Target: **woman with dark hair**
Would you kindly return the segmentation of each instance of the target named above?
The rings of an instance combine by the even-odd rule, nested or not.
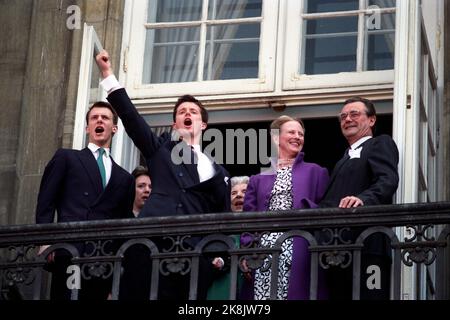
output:
[[[151,267],[150,251],[144,245],[136,244],[126,250],[123,262],[123,272],[121,278],[119,297],[120,300],[148,300],[150,295]],[[131,173],[135,180],[135,197],[133,205],[133,211],[130,217],[138,217],[140,211],[144,205],[145,201],[149,198],[152,188],[150,175],[148,170],[145,166],[138,165]]]

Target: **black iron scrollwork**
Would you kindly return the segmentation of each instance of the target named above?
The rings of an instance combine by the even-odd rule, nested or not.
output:
[[[319,263],[322,268],[327,269],[331,267],[335,267],[339,266],[344,269],[350,265],[352,261],[352,254],[350,250],[334,248],[335,249],[327,249],[319,254]],[[322,229],[322,230],[318,236],[320,242],[324,246],[335,246],[337,247],[341,245],[345,246],[351,244],[352,241],[347,238],[345,234],[350,232],[350,228],[346,227],[341,228],[337,228],[333,229],[327,228]]]
[[[190,272],[191,268],[191,258],[181,257],[173,257],[171,258],[166,258],[161,260],[160,265],[160,273],[167,276],[172,273],[178,273],[184,275]],[[184,241],[191,237],[188,235],[184,235],[186,236],[166,237],[162,238],[169,241],[169,247],[163,249],[164,254],[169,252],[175,253],[191,251],[191,249]]]
[[[427,231],[431,230],[435,226],[431,224],[423,225],[407,225],[406,228],[412,232],[411,237],[407,238],[407,237],[404,238],[406,246],[402,251],[402,260],[405,265],[411,266],[415,263],[423,263],[426,265],[430,265],[435,261],[436,257],[436,248],[435,237],[427,235]],[[414,242],[414,246],[410,245]],[[424,241],[420,241],[423,239]]]
[[[89,280],[93,278],[101,278],[105,279],[109,278],[112,274],[114,269],[113,266],[113,262],[103,261],[96,261],[94,262],[89,262],[82,264],[81,270],[83,278]],[[96,242],[92,241],[86,241],[86,246],[87,250],[83,253],[85,258],[94,257],[110,257],[114,254],[112,250],[112,241],[108,240],[102,241],[100,240]]]
[[[402,260],[404,264],[408,266],[412,266],[414,262],[417,263],[424,263],[425,265],[429,265],[433,263],[436,258],[436,248],[426,246],[418,245],[417,247],[411,248],[407,248],[402,251]]]
[[[5,255],[5,259],[8,264],[12,264],[13,266],[6,268],[3,273],[3,278],[5,282],[8,286],[13,286],[17,284],[22,284],[29,285],[34,281],[35,277],[33,270],[34,266],[30,265],[28,268],[25,264],[35,261],[35,245],[29,245],[27,246],[12,246],[8,247]]]
[[[241,271],[245,272],[242,266],[244,262],[249,270],[253,270],[260,269],[261,272],[265,272],[271,268],[272,259],[272,255],[265,253],[255,252],[259,249],[270,249],[271,247],[270,243],[264,244],[264,237],[269,236],[272,232],[266,231],[264,232],[257,232],[253,233],[245,232],[242,234],[242,238],[245,241],[241,241],[241,248],[250,249],[256,249],[253,253],[244,255],[239,258],[239,264]]]

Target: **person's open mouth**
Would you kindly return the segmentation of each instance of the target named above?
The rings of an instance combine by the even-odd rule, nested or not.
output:
[[[95,130],[96,133],[103,133],[104,132],[104,128],[99,126],[100,127],[96,127]]]
[[[190,118],[186,118],[184,121],[184,125],[187,126],[191,126],[192,124],[192,120]]]

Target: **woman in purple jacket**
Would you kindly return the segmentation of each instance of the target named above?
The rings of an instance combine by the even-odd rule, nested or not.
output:
[[[323,196],[328,183],[329,177],[327,169],[313,163],[303,162],[304,153],[301,151],[304,144],[304,124],[300,119],[296,119],[283,115],[273,121],[270,126],[272,139],[278,149],[277,158],[272,161],[272,168],[268,171],[251,177],[247,189],[244,201],[244,211],[273,211],[315,207]],[[282,300],[286,299],[290,300],[309,299],[310,267],[310,254],[308,250],[308,243],[303,237],[293,237],[283,242],[282,251],[280,255],[278,280],[277,299]],[[267,257],[262,268],[257,269],[253,274],[253,298],[258,301],[270,298],[270,282],[271,272],[270,268],[263,268],[270,262]],[[282,233],[277,232],[264,235],[261,239],[262,246],[272,246]],[[324,297],[319,287],[319,299]],[[249,240],[242,238],[243,244]]]

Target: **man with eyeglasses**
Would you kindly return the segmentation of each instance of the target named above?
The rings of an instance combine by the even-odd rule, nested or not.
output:
[[[336,165],[332,173],[328,188],[319,207],[328,207],[351,208],[370,205],[391,204],[399,182],[397,167],[399,158],[397,146],[391,137],[387,135],[373,136],[376,120],[376,111],[374,105],[370,100],[359,97],[352,97],[344,102],[344,106],[339,116],[341,130],[349,145],[343,157]],[[361,299],[389,299],[390,260],[390,247],[386,237],[381,234],[376,234],[368,237],[362,250],[361,267]],[[352,299],[352,271],[350,267],[344,268],[339,267],[329,268],[328,275],[331,299]],[[347,240],[354,241],[362,230],[355,228],[347,232]],[[381,277],[381,281],[368,286],[367,279],[372,275],[377,276],[377,272]]]

